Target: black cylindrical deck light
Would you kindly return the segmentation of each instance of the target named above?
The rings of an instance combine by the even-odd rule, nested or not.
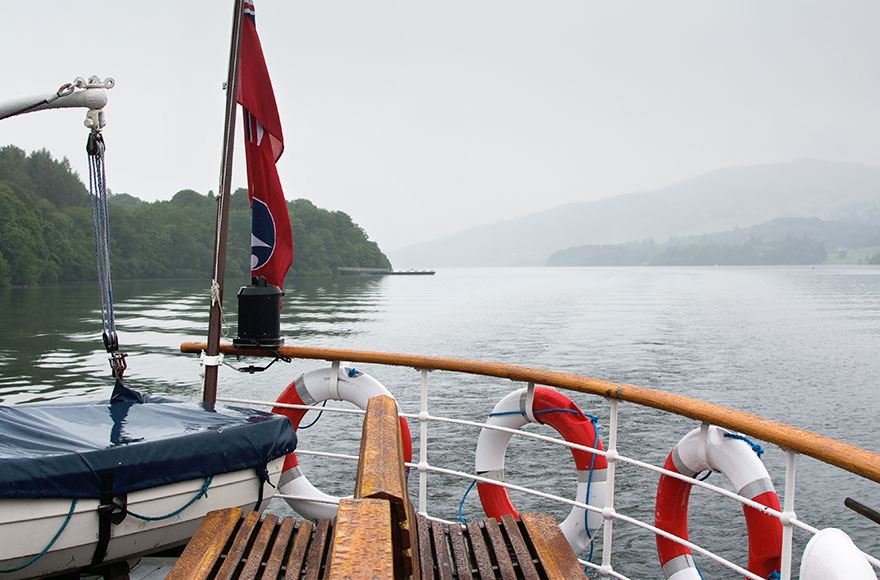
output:
[[[242,286],[238,293],[238,335],[233,341],[234,346],[247,347],[269,347],[274,348],[282,345],[285,341],[280,335],[280,325],[281,297],[283,293],[278,287],[267,283],[265,278],[261,276],[253,277],[251,286]]]

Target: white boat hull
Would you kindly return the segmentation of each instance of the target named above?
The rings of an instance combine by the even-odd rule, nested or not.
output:
[[[259,480],[253,468],[214,476],[207,493],[178,515],[160,521],[148,522],[129,516],[119,524],[111,526],[111,538],[104,561],[109,562],[131,558],[181,545],[193,535],[208,511],[230,507],[252,508],[258,499]],[[62,526],[70,510],[71,499],[1,499],[0,504],[0,571],[25,563],[42,550]],[[50,550],[30,566],[17,572],[2,574],[2,580],[39,577],[89,566],[94,553],[98,536],[98,500],[80,500],[66,528]],[[129,510],[140,515],[157,516],[173,512],[188,502],[202,487],[204,480],[197,479],[130,493],[127,498]],[[264,503],[271,498],[278,483],[283,461],[282,457],[268,463],[269,482],[263,485]]]

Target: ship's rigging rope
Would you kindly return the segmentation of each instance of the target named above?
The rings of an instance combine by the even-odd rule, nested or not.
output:
[[[118,347],[110,268],[109,233],[109,213],[105,169],[105,144],[102,134],[94,129],[89,136],[86,147],[89,161],[89,176],[90,206],[95,234],[95,251],[102,320],[102,335],[105,347],[110,356],[110,366],[114,377],[121,378],[126,368],[125,353],[120,353]]]

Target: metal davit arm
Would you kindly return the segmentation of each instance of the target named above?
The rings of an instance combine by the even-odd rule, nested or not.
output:
[[[0,120],[27,113],[52,109],[69,108],[85,108],[89,110],[84,123],[87,128],[100,130],[107,124],[103,111],[108,101],[107,90],[115,87],[115,82],[111,77],[103,80],[94,75],[87,80],[80,77],[76,78],[74,82],[62,85],[58,90],[53,92],[14,99],[0,104]]]
[[[509,364],[463,359],[316,347],[283,346],[278,349],[279,354],[293,358],[364,363],[447,371],[509,379],[514,381],[540,384],[629,402],[676,414],[739,432],[813,458],[876,482],[880,484],[880,454],[876,453],[792,426],[696,399],[658,390],[611,382],[594,378]],[[219,350],[226,355],[275,357],[275,353],[259,349],[239,348],[224,343]],[[197,354],[205,349],[205,343],[181,343],[180,352]]]

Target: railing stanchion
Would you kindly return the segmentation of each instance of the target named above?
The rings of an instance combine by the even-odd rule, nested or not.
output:
[[[603,509],[604,527],[603,531],[602,562],[600,573],[608,576],[613,570],[611,563],[613,527],[613,520],[615,513],[614,506],[615,484],[615,473],[617,458],[618,406],[620,402],[616,399],[610,398],[610,412],[608,445],[606,458],[607,462],[607,494],[605,508]]]
[[[795,452],[785,449],[786,463],[785,485],[784,494],[783,516],[782,520],[783,528],[780,580],[790,580],[791,576],[793,528],[792,521],[796,516],[794,510],[795,489],[796,475]]]
[[[419,445],[419,462],[418,466],[419,474],[419,495],[418,510],[422,515],[427,515],[427,477],[428,427],[428,369],[420,369],[421,380],[420,391],[420,402],[419,425],[420,430]]]

